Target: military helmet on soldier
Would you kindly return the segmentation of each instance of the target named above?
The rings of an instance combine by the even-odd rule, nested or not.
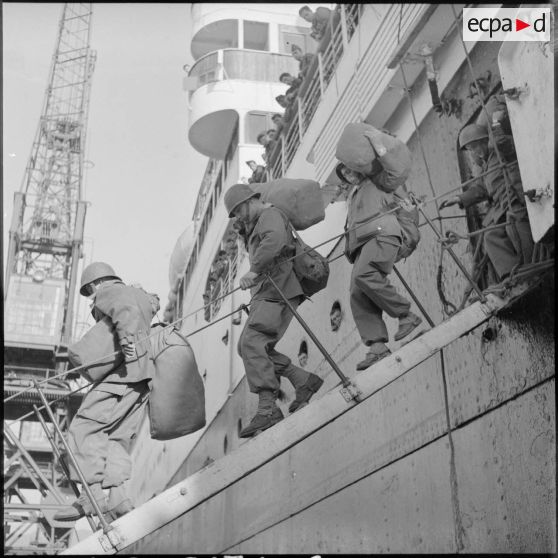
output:
[[[471,124],[464,127],[461,131],[459,135],[459,148],[462,149],[467,145],[472,142],[480,139],[484,139],[489,137],[487,127],[477,124]]]
[[[251,189],[248,185],[240,183],[231,186],[226,192],[224,196],[224,201],[227,212],[231,219],[233,216],[233,211],[242,203],[253,197],[260,197],[260,194]]]
[[[113,268],[109,264],[102,262],[93,262],[86,267],[85,267],[81,275],[80,290],[80,295],[87,296],[86,286],[95,281],[102,278],[111,278],[121,280],[121,278],[117,276]]]

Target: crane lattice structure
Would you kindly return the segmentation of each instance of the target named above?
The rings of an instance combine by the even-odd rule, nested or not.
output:
[[[91,83],[96,56],[90,47],[92,3],[65,3],[63,8],[42,111],[20,191],[14,195],[14,209],[10,231],[5,280],[4,417],[4,513],[5,551],[10,554],[49,553],[65,547],[71,540],[74,525],[58,523],[52,519],[57,507],[66,501],[65,493],[69,490],[57,457],[49,443],[44,428],[51,428],[48,417],[33,416],[34,406],[40,406],[38,395],[24,389],[34,380],[43,381],[67,368],[67,347],[73,340],[74,303],[79,262],[82,255],[86,203],[83,199],[84,155]],[[57,419],[63,431],[84,395],[70,395],[75,382],[70,378],[64,381],[54,380],[44,384],[48,399],[61,398],[62,403],[55,409]],[[13,422],[27,410],[31,411],[31,420]]]

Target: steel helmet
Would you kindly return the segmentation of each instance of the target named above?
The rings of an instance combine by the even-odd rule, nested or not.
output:
[[[122,279],[117,276],[113,268],[109,265],[103,262],[92,262],[82,271],[80,286],[80,294],[86,297],[85,286],[94,281],[101,278],[108,277],[120,280]]]
[[[256,192],[246,184],[239,183],[231,186],[226,192],[224,196],[224,201],[227,212],[230,218],[233,217],[232,213],[237,206],[253,197],[260,197],[260,194]]]
[[[477,124],[471,124],[464,127],[461,131],[459,135],[459,146],[461,150],[468,144],[476,140],[487,138],[489,137],[487,127]]]

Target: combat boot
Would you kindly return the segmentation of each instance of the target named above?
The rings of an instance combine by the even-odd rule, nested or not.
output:
[[[86,515],[91,515],[95,513],[94,509],[84,489],[77,500],[70,505],[61,509],[54,515],[53,519],[57,521],[76,521]],[[93,495],[103,514],[108,511],[108,506],[106,498],[102,490],[100,482],[89,485],[89,486]]]
[[[383,342],[377,342],[372,344],[363,361],[359,362],[356,367],[357,370],[363,370],[369,367],[373,364],[377,362],[391,353],[389,349]]]
[[[310,373],[309,377],[305,384],[300,387],[296,388],[295,398],[289,407],[289,412],[292,413],[304,406],[308,403],[313,394],[319,390],[323,383],[323,379],[312,373]]]
[[[274,408],[267,410],[259,410],[252,419],[248,426],[241,430],[238,437],[247,438],[254,436],[257,432],[265,430],[276,424],[282,420],[284,416],[280,409],[275,406]]]
[[[399,318],[399,327],[394,337],[394,341],[398,341],[402,339],[412,332],[422,321],[420,317],[411,312],[406,315]]]

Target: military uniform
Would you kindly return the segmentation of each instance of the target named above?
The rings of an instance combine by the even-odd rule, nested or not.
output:
[[[129,359],[98,383],[87,393],[71,423],[68,432],[68,443],[75,456],[88,484],[101,483],[103,488],[119,486],[131,477],[131,462],[129,454],[133,440],[136,435],[147,399],[149,379],[153,377],[154,366],[150,356],[150,341],[146,339],[149,334],[151,321],[158,309],[158,302],[155,297],[138,288],[128,286],[120,281],[113,280],[102,283],[95,295],[92,313],[97,322],[107,315],[111,319],[121,345],[135,343],[137,358]],[[79,480],[75,471],[70,463],[73,480]]]
[[[353,265],[350,287],[350,301],[352,313],[363,342],[367,345],[378,342],[387,342],[389,338],[385,323],[382,318],[382,311],[394,318],[400,318],[409,314],[410,302],[400,295],[390,283],[387,276],[392,271],[401,243],[401,229],[395,213],[390,213],[370,221],[373,214],[387,212],[397,204],[392,191],[405,198],[405,192],[400,188],[404,183],[409,171],[409,157],[397,156],[398,150],[408,148],[393,140],[394,148],[377,159],[382,170],[374,175],[373,179],[367,178],[353,188],[347,200],[348,212],[345,227],[348,231],[345,240],[345,255]]]
[[[533,241],[524,200],[523,191],[518,165],[506,167],[510,185],[508,194],[503,170],[499,165],[499,160],[494,146],[489,144],[488,157],[482,168],[482,173],[489,172],[459,196],[461,208],[467,208],[482,201],[490,200],[490,206],[481,223],[484,227],[513,220],[513,224],[484,232],[483,243],[485,250],[499,277],[504,278],[517,264],[530,263],[533,249]],[[505,163],[516,160],[512,137],[493,133]]]
[[[288,357],[275,350],[275,346],[284,334],[293,316],[273,285],[267,279],[251,288],[252,299],[249,316],[239,340],[238,351],[243,360],[250,391],[256,393],[265,390],[277,391],[280,387],[279,376],[284,376],[296,386],[304,383],[309,378],[309,373],[294,365]],[[271,270],[271,276],[291,304],[296,308],[303,299],[303,291],[293,269],[292,260],[277,265],[280,260],[292,256],[295,252],[294,241],[287,224],[286,218],[276,207],[269,207],[263,210],[248,239],[248,249],[250,261],[250,271],[261,275]]]

